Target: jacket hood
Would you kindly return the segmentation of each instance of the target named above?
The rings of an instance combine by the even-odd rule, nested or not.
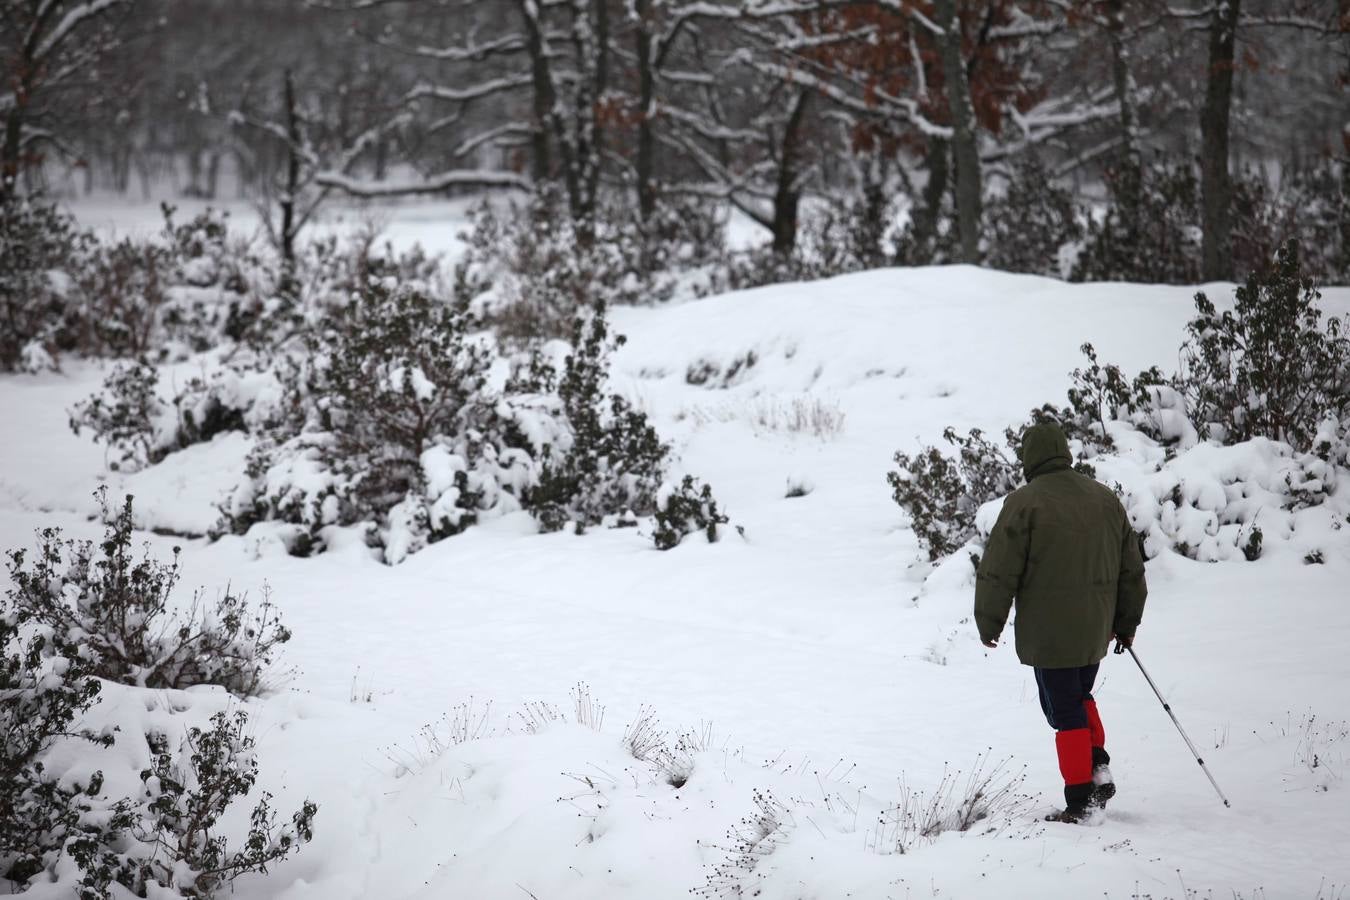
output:
[[[1041,423],[1028,428],[1023,437],[1022,448],[1022,460],[1024,473],[1028,481],[1040,474],[1069,467],[1073,462],[1066,437],[1060,427],[1052,423]]]

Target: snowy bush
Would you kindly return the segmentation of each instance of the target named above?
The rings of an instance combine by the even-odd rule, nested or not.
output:
[[[0,877],[20,886],[51,865],[70,842],[84,840],[99,832],[99,826],[89,819],[90,800],[101,792],[102,776],[97,771],[83,784],[60,780],[47,772],[43,757],[56,741],[73,739],[107,746],[113,737],[94,733],[79,726],[79,718],[98,701],[101,686],[87,658],[58,656],[45,629],[32,627],[30,614],[7,605],[0,613],[0,781],[6,788],[0,792]]]
[[[711,544],[720,538],[719,527],[729,521],[728,517],[720,512],[709,485],[700,483],[692,476],[686,475],[678,487],[666,486],[658,496],[653,539],[657,549],[668,550],[678,546],[686,535],[702,532]]]
[[[953,200],[953,192],[947,189],[949,180],[944,166],[930,176],[930,181],[923,191],[921,201],[910,207],[910,213],[895,236],[895,264],[913,266],[946,264],[960,259],[959,230]]]
[[[1297,512],[1322,505],[1336,489],[1344,472],[1309,453],[1299,453],[1287,445],[1259,437],[1233,446],[1220,446],[1211,442],[1198,444],[1178,455],[1153,472],[1154,465],[1139,473],[1140,461],[1109,461],[1113,471],[1121,471],[1120,462],[1132,465],[1136,473],[1123,491],[1122,500],[1137,530],[1144,536],[1146,555],[1153,557],[1167,548],[1199,561],[1260,558],[1273,539],[1284,540],[1294,537]]]
[[[545,531],[556,531],[571,523],[579,531],[615,516],[631,519],[653,513],[668,450],[643,411],[636,410],[622,395],[606,393],[610,352],[625,341],[622,336],[610,337],[604,304],[597,304],[590,315],[578,315],[573,324],[572,347],[556,383],[560,416],[566,427],[558,443],[541,446],[538,481],[525,492],[525,504]]]
[[[697,293],[708,295],[790,282],[809,281],[862,270],[877,251],[855,244],[862,237],[854,231],[861,226],[852,219],[853,208],[846,206],[841,210],[829,210],[822,215],[805,219],[801,225],[796,246],[790,254],[778,253],[768,244],[735,251],[728,250],[716,266],[711,268],[709,277]]]
[[[1089,364],[1072,372],[1067,406],[1046,405],[1031,412],[1033,421],[1053,420],[1092,462],[1075,468],[1110,485],[1121,498],[1150,558],[1169,550],[1196,560],[1259,559],[1273,541],[1293,538],[1298,512],[1324,505],[1335,493],[1350,464],[1350,343],[1344,319],[1323,319],[1317,291],[1300,270],[1297,244],[1291,241],[1279,251],[1275,264],[1237,289],[1234,309],[1220,313],[1201,292],[1181,350],[1182,373],[1167,379],[1156,366],[1128,379],[1118,366],[1100,362],[1090,343],[1082,347]],[[902,470],[891,474],[896,499],[910,514],[921,543],[933,559],[953,551],[973,535],[978,505],[1003,495],[1020,480],[1005,454],[981,441],[972,441],[956,463],[931,447],[918,457],[896,456]],[[1009,429],[1005,436],[1013,458],[1019,454],[1018,432]]]
[[[842,215],[833,223],[827,222],[818,237],[809,227],[807,233],[821,252],[829,246],[838,247],[842,258],[838,272],[878,268],[893,264],[895,253],[895,237],[899,200],[896,192],[892,190],[879,178],[863,178],[856,196],[845,205]]]
[[[1083,231],[1078,209],[1070,192],[1057,184],[1037,157],[1027,156],[1016,161],[1009,172],[1005,191],[986,203],[982,220],[985,244],[984,263],[990,267],[1007,271],[1062,277],[1061,254],[1066,247],[1081,239]]]
[[[894,457],[897,468],[887,476],[896,503],[909,515],[912,527],[922,547],[928,552],[930,560],[936,560],[957,550],[976,535],[976,514],[982,505],[1013,490],[1024,480],[1019,462],[984,436],[980,429],[973,429],[964,438],[949,427],[944,432],[944,440],[958,448],[957,458],[953,460],[936,447],[930,446],[914,456],[899,451]]]
[[[78,230],[72,217],[38,197],[11,197],[0,205],[0,292],[0,370],[36,370],[55,367],[57,354],[72,343],[71,322],[73,302],[69,272],[78,269],[95,244],[92,235]]]
[[[165,203],[163,239],[167,249],[169,291],[158,322],[164,355],[174,358],[216,347],[228,340],[242,340],[260,309],[270,306],[265,298],[281,293],[283,276],[280,261],[258,253],[246,242],[230,235],[227,214],[208,209],[182,224],[174,222],[174,209]]]
[[[114,357],[146,357],[159,345],[159,313],[166,301],[171,260],[165,248],[158,244],[126,238],[114,244],[102,244],[74,277],[81,300],[78,324],[77,347],[87,355]]]
[[[1279,248],[1291,238],[1299,242],[1302,271],[1322,283],[1342,284],[1350,277],[1350,201],[1350,166],[1345,158],[1324,157],[1307,166],[1284,172],[1278,185],[1272,183],[1261,169],[1236,173],[1233,180],[1232,249],[1235,270],[1240,272],[1263,270]]]
[[[646,273],[673,272],[715,264],[726,251],[726,234],[724,216],[716,203],[700,198],[676,195],[660,195],[652,218],[640,228],[643,238],[642,267]]]
[[[260,433],[279,426],[291,411],[285,408],[283,386],[275,368],[259,360],[249,361],[242,359],[187,380],[172,401],[174,412],[172,450],[210,441],[218,435],[234,431]]]
[[[1076,281],[1124,281],[1183,284],[1199,281],[1200,198],[1199,183],[1194,167],[1187,161],[1174,162],[1160,156],[1144,163],[1136,190],[1128,173],[1110,170],[1105,177],[1109,195],[1107,209],[1101,219],[1089,218],[1086,235],[1071,276]]]
[[[171,207],[164,206],[165,227],[156,238],[98,242],[92,234],[77,231],[71,218],[37,199],[11,199],[0,212],[0,240],[7,271],[0,275],[0,302],[8,330],[0,343],[0,368],[53,366],[61,353],[150,360],[180,359],[238,336],[240,321],[276,281],[273,263],[252,254],[244,243],[230,240],[224,217],[208,211],[184,224],[174,224]]]
[[[159,462],[170,453],[230,431],[256,431],[265,429],[281,417],[281,385],[274,372],[266,367],[242,361],[206,371],[189,379],[170,400],[160,394],[160,372],[154,365],[138,360],[115,364],[104,381],[102,390],[71,408],[68,421],[76,436],[88,430],[96,443],[103,443],[112,457],[107,465],[114,470],[134,471]]]
[[[75,405],[70,412],[69,420],[72,431],[78,436],[83,431],[91,432],[95,442],[105,444],[108,452],[116,457],[108,462],[110,469],[135,471],[164,457],[159,423],[168,409],[157,393],[159,377],[156,367],[140,361],[116,364],[104,381],[102,391]]]
[[[1334,414],[1329,414],[1321,420],[1318,431],[1313,440],[1312,453],[1324,461],[1338,468],[1350,468],[1350,416],[1340,418]]]
[[[279,825],[268,794],[264,792],[250,813],[248,832],[239,849],[232,850],[219,825],[233,804],[249,795],[257,780],[258,766],[253,750],[254,740],[244,732],[249,718],[242,710],[232,715],[222,712],[212,717],[210,730],[192,727],[178,748],[171,745],[166,735],[151,734],[152,765],[140,774],[144,787],[131,830],[137,844],[111,874],[111,879],[141,897],[154,886],[170,890],[177,897],[212,898],[244,873],[268,873],[268,866],[285,859],[302,844],[312,840],[317,805],[306,800],[285,825]]]
[[[322,543],[321,530],[330,525],[374,524],[370,539],[393,564],[428,544],[464,530],[485,510],[515,508],[513,498],[528,481],[531,464],[526,450],[507,445],[507,423],[487,382],[494,355],[471,332],[474,321],[464,312],[430,297],[414,285],[393,285],[390,278],[369,281],[345,307],[332,309],[307,336],[305,355],[298,369],[289,376],[287,418],[251,452],[245,478],[225,505],[222,529],[242,534],[258,521],[275,520],[302,527],[288,538],[291,551],[303,555]]]
[[[1303,264],[1308,272],[1325,284],[1350,284],[1350,156],[1344,156],[1325,159],[1315,165],[1290,173],[1287,182],[1281,184],[1277,196],[1283,203],[1287,218],[1292,220],[1292,228],[1285,227],[1297,235]]]
[[[672,281],[655,275],[642,234],[618,209],[602,209],[589,235],[571,216],[555,190],[541,187],[523,209],[513,205],[504,218],[485,202],[473,214],[473,231],[464,237],[469,248],[455,269],[456,296],[473,302],[474,308],[504,339],[524,343],[542,339],[567,337],[576,314],[598,303],[649,303],[668,298],[675,287]]]
[[[244,697],[260,693],[282,644],[291,638],[268,599],[252,609],[245,598],[228,592],[207,608],[199,595],[186,613],[169,611],[170,596],[181,575],[176,550],[172,562],[164,563],[150,557],[148,546],[139,559],[134,558],[132,498],[128,496],[122,508],[110,516],[101,490],[107,528],[101,543],[63,539],[60,529],[43,529],[31,564],[24,549],[9,552],[8,609],[48,630],[53,651],[65,657],[90,660],[91,674],[113,681],[153,688],[179,688],[212,683]]]
[[[610,339],[603,306],[575,318],[571,352],[558,343],[539,348],[503,380],[508,365],[469,312],[434,299],[415,286],[370,282],[344,307],[332,307],[309,333],[303,355],[292,365],[277,365],[284,398],[249,408],[269,410],[247,421],[260,438],[250,454],[244,477],[223,505],[217,533],[243,534],[262,521],[282,524],[272,532],[296,556],[325,549],[330,526],[357,526],[390,564],[476,523],[481,517],[528,509],[547,531],[571,522],[581,530],[616,515],[631,523],[652,511],[667,450],[645,417],[622,397],[606,392],[609,353],[622,339]]]
[[[1301,269],[1298,242],[1290,241],[1279,250],[1274,265],[1252,275],[1236,290],[1234,310],[1220,313],[1202,291],[1195,296],[1196,316],[1187,324],[1187,340],[1182,349],[1183,371],[1181,377],[1194,418],[1202,433],[1232,444],[1260,435],[1305,448],[1311,447],[1326,416],[1343,417],[1350,411],[1350,321],[1332,317],[1324,321],[1319,304],[1321,295]]]
[[[80,301],[81,335],[77,349],[87,355],[142,358],[157,361],[179,360],[242,337],[259,308],[268,305],[262,298],[277,292],[281,279],[280,263],[274,258],[255,254],[245,241],[230,238],[226,216],[208,209],[182,225],[174,222],[174,208],[163,204],[164,226],[159,236],[149,240],[125,239],[117,243],[101,245],[81,272],[75,275]]]
[[[1071,383],[1066,395],[1069,405],[1062,407],[1046,404],[1030,412],[1030,422],[1050,421],[1059,425],[1071,441],[1079,441],[1088,455],[1111,448],[1115,444],[1107,422],[1125,421],[1157,441],[1169,443],[1195,437],[1185,413],[1184,399],[1156,366],[1143,371],[1130,379],[1118,365],[1100,362],[1093,344],[1085,343],[1080,348],[1088,363],[1085,367],[1074,369],[1070,374]],[[1010,431],[1006,438],[1015,455],[1020,454],[1020,437]]]

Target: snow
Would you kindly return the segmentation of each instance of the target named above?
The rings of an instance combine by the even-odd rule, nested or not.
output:
[[[1345,602],[1350,559],[1344,484],[1326,505],[1262,521],[1268,551],[1257,561],[1199,562],[1166,550],[1149,563],[1150,599],[1136,647],[1234,806],[1224,810],[1129,656],[1106,659],[1097,689],[1120,792],[1099,828],[1046,825],[1036,819],[1058,801],[1059,776],[1030,670],[1018,665],[1010,645],[982,648],[971,623],[972,567],[964,550],[935,568],[926,562],[884,482],[894,451],[938,442],[944,425],[999,432],[1045,400],[1061,401],[1084,340],[1127,370],[1173,365],[1194,288],[1073,284],[962,267],[881,271],[651,308],[616,308],[613,326],[630,340],[615,356],[615,386],[648,410],[677,453],[672,482],[688,471],[709,483],[732,525],[718,544],[689,540],[668,554],[654,551],[647,527],[539,536],[523,512],[498,516],[389,567],[374,560],[358,536],[333,536],[327,554],[303,560],[260,550],[267,535],[194,539],[241,470],[246,441],[228,435],[132,476],[106,472],[101,449],[69,432],[64,409],[99,387],[101,367],[63,361],[63,372],[0,377],[0,544],[21,548],[44,525],[95,538],[93,488],[134,491],[140,518],[158,555],[183,546],[182,603],[195,588],[257,592],[266,584],[295,637],[284,649],[297,677],[269,698],[248,702],[264,788],[287,814],[307,796],[320,803],[314,842],[268,876],[240,879],[237,898],[678,898],[720,895],[717,866],[737,860],[729,833],[760,813],[754,795],[765,791],[788,812],[739,880],[764,898],[1012,897],[1341,897],[1350,883],[1350,689],[1350,605]],[[1274,444],[1184,450],[1159,474],[1162,450],[1141,445],[1106,465],[1159,509],[1181,485],[1178,535],[1221,530],[1219,515],[1272,516],[1295,460]],[[1025,773],[1032,806],[964,833],[946,832],[897,854],[884,819],[909,789],[933,792],[949,769],[967,773],[982,755]],[[181,731],[233,703],[217,691],[155,692],[109,687],[90,724]],[[624,730],[650,705],[667,733],[711,729],[682,788],[624,748]],[[805,398],[838,408],[846,427],[806,438],[786,424],[767,429],[751,414],[690,416],[689,409],[765,409]],[[111,789],[137,788],[136,742],[121,739],[102,757],[70,757],[68,765],[104,768]],[[599,731],[563,719],[528,728],[544,701],[574,720],[570,691],[580,681],[606,710]],[[485,717],[481,737],[455,744],[443,718],[466,708]],[[688,384],[690,366],[741,360],[756,357],[732,379]],[[462,463],[438,450],[421,460],[430,479],[445,484]],[[1325,290],[1328,311],[1350,312],[1350,289]],[[1256,484],[1271,500],[1229,493],[1236,482]],[[68,886],[40,885],[32,896],[68,896]],[[1316,545],[1326,564],[1304,565],[1302,555]],[[788,484],[810,484],[808,495],[786,498]]]

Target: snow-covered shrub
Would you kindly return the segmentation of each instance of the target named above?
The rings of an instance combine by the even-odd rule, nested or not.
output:
[[[97,702],[101,686],[86,658],[55,655],[48,633],[30,624],[31,615],[6,603],[0,614],[0,785],[0,877],[20,886],[53,864],[67,843],[98,833],[98,827],[88,819],[89,800],[101,793],[102,775],[96,771],[85,784],[64,782],[47,773],[42,756],[59,740],[75,739],[105,746],[112,743],[111,735],[93,733],[79,725],[80,716]]]
[[[1249,531],[1247,541],[1242,546],[1243,555],[1249,561],[1255,561],[1261,557],[1264,538],[1264,532],[1258,527],[1253,526]]]
[[[848,262],[840,271],[878,268],[893,264],[895,253],[894,243],[899,201],[896,193],[881,178],[864,178],[857,195],[848,203],[841,221],[834,229],[824,228],[824,236],[831,237],[837,234],[844,239],[839,243]]]
[[[1115,170],[1107,172],[1108,206],[1101,220],[1090,217],[1084,241],[1071,276],[1075,281],[1124,281],[1183,284],[1199,281],[1200,201],[1199,181],[1194,166],[1187,161],[1173,162],[1161,156],[1145,162],[1137,191],[1132,191],[1128,173]],[[1131,195],[1137,195],[1137,203],[1130,200]]]
[[[717,204],[700,198],[675,195],[660,195],[652,218],[641,229],[643,237],[643,266],[648,273],[672,272],[714,264],[724,255],[726,246],[726,231],[724,219]]]
[[[799,225],[796,243],[790,257],[774,253],[770,246],[738,254],[727,254],[722,290],[747,288],[782,282],[811,280],[893,265],[896,261],[900,198],[892,187],[875,178],[864,178],[854,194],[803,217]]]
[[[261,302],[257,298],[274,291],[280,274],[275,260],[259,258],[243,241],[231,240],[224,216],[208,210],[183,225],[173,223],[173,208],[164,205],[164,231],[153,239],[130,239],[100,244],[70,273],[74,286],[61,349],[97,356],[120,358],[128,357],[159,361],[185,358],[241,336],[245,323]]]
[[[1089,362],[1084,368],[1075,368],[1070,374],[1071,383],[1066,395],[1069,404],[1062,408],[1049,403],[1031,411],[1030,422],[1052,421],[1059,425],[1071,441],[1079,441],[1088,455],[1112,448],[1114,441],[1106,423],[1113,421],[1126,421],[1155,440],[1168,443],[1195,437],[1185,416],[1185,401],[1155,365],[1129,379],[1118,365],[1100,362],[1093,344],[1085,343],[1079,348]],[[1008,444],[1015,454],[1020,452],[1020,436],[1010,431],[1007,436]]]
[[[160,372],[154,365],[138,360],[115,364],[104,381],[102,390],[71,408],[68,421],[76,436],[88,430],[96,443],[103,443],[114,457],[108,464],[112,470],[135,471],[163,460],[168,454],[230,431],[257,431],[266,428],[282,416],[280,383],[274,371],[254,361],[232,363],[190,378],[170,400],[160,394]]]
[[[383,281],[371,283],[348,308],[311,342],[309,393],[316,397],[320,428],[332,436],[328,462],[336,478],[350,486],[345,498],[356,520],[385,520],[380,542],[393,563],[427,543],[459,532],[474,522],[485,498],[482,484],[470,480],[484,454],[485,429],[490,426],[485,390],[491,358],[487,349],[469,337],[470,321],[459,311],[412,288],[392,287]]]
[[[483,510],[516,508],[514,498],[528,480],[531,464],[525,449],[507,444],[508,422],[487,382],[494,355],[472,334],[473,318],[455,307],[432,298],[414,284],[394,284],[390,278],[369,281],[345,307],[331,309],[306,337],[305,358],[290,378],[282,425],[257,445],[250,457],[245,478],[225,504],[222,529],[242,534],[258,521],[279,521],[301,527],[288,537],[291,551],[303,556],[322,543],[321,530],[330,525],[373,524],[370,538],[390,563],[473,524]]]
[[[290,639],[290,631],[280,624],[269,599],[252,609],[246,598],[226,592],[212,607],[203,606],[200,594],[186,613],[170,611],[170,596],[180,577],[176,547],[172,562],[159,562],[145,548],[140,558],[134,558],[132,497],[128,496],[122,508],[110,516],[102,489],[99,494],[108,526],[100,543],[64,539],[59,528],[42,529],[31,564],[24,549],[10,551],[8,605],[21,617],[46,628],[55,654],[90,660],[91,673],[107,680],[154,688],[181,688],[205,684],[219,685],[242,697],[259,693],[282,644]]]
[[[955,461],[936,447],[930,446],[914,456],[900,451],[894,457],[897,469],[888,474],[887,479],[893,490],[893,499],[908,515],[921,547],[928,551],[930,560],[936,560],[957,550],[976,534],[976,514],[982,505],[1013,490],[1024,480],[1019,462],[984,436],[980,429],[972,429],[964,438],[949,427],[944,432],[943,438],[959,450]]]
[[[79,269],[95,244],[92,234],[78,230],[72,217],[39,197],[12,197],[0,203],[0,312],[0,370],[36,370],[55,367],[57,354],[71,344],[72,293],[69,273]]]
[[[166,303],[171,260],[166,249],[156,243],[125,238],[115,244],[101,244],[85,265],[74,276],[81,302],[79,309],[77,348],[87,355],[113,357],[146,357],[156,348],[160,335],[158,331],[160,308]]]
[[[557,443],[539,447],[540,470],[537,481],[525,492],[525,504],[545,531],[557,531],[571,522],[578,532],[615,515],[630,520],[653,512],[668,450],[643,411],[636,410],[621,394],[606,394],[610,352],[625,341],[622,335],[611,338],[604,303],[597,303],[590,314],[578,314],[573,323],[572,346],[556,384],[560,419],[566,426]]]
[[[953,191],[948,189],[949,181],[944,167],[940,172],[933,173],[920,201],[911,206],[908,216],[895,236],[895,265],[913,266],[947,264],[960,259],[959,227],[953,202]]]
[[[188,379],[173,399],[174,427],[170,451],[210,441],[220,434],[234,431],[260,433],[277,426],[294,412],[285,407],[284,389],[275,366],[262,361],[243,359]]]
[[[1300,511],[1324,504],[1345,474],[1312,453],[1297,453],[1291,446],[1260,437],[1230,446],[1208,442],[1198,444],[1157,466],[1133,454],[1111,464],[1112,471],[1120,471],[1122,462],[1137,472],[1121,498],[1136,529],[1144,536],[1146,554],[1151,557],[1169,548],[1202,562],[1258,557],[1275,541],[1294,537],[1296,517]]]
[[[473,212],[473,231],[465,236],[468,247],[455,272],[456,295],[467,302],[505,339],[525,343],[541,339],[566,337],[577,314],[598,302],[630,304],[668,299],[675,285],[647,264],[645,243],[640,230],[619,209],[602,208],[590,233],[572,218],[557,191],[546,187],[536,191],[525,208],[512,205],[504,218],[485,202]]]
[[[666,551],[678,546],[686,535],[702,532],[711,544],[720,538],[719,526],[729,523],[729,518],[720,512],[710,485],[700,483],[692,476],[686,475],[678,487],[669,484],[658,494],[653,537],[656,548]]]
[[[1047,405],[1032,411],[1032,419],[1057,421],[1078,451],[1090,456],[1093,464],[1076,469],[1112,487],[1121,498],[1149,558],[1170,550],[1196,560],[1258,559],[1276,542],[1293,538],[1300,511],[1324,505],[1335,493],[1350,465],[1350,342],[1343,319],[1323,320],[1318,293],[1299,268],[1297,245],[1291,242],[1280,250],[1274,267],[1239,286],[1234,310],[1220,313],[1202,293],[1196,296],[1197,315],[1188,325],[1180,375],[1167,379],[1156,366],[1128,379],[1118,366],[1101,363],[1091,345],[1082,346],[1089,364],[1072,372],[1067,407]],[[901,471],[890,473],[896,500],[909,511],[920,541],[934,559],[957,549],[972,535],[979,504],[1006,494],[1021,479],[998,449],[978,440],[969,446],[970,458],[958,464],[931,447],[916,458],[898,454]],[[1019,433],[1010,428],[1005,435],[1013,459],[1019,454]],[[981,470],[991,476],[980,481],[970,475]]]
[[[1350,321],[1332,317],[1323,321],[1319,292],[1300,268],[1298,243],[1290,241],[1279,250],[1274,264],[1262,272],[1254,273],[1236,290],[1234,310],[1220,313],[1202,291],[1195,296],[1196,316],[1187,324],[1187,340],[1182,349],[1183,372],[1181,377],[1198,427],[1202,433],[1232,444],[1260,435],[1306,449],[1312,445],[1326,416],[1343,417],[1350,409]]]
[[[1324,157],[1307,166],[1284,172],[1278,185],[1272,184],[1262,170],[1238,172],[1233,180],[1232,249],[1234,268],[1240,272],[1257,271],[1265,267],[1281,245],[1292,238],[1299,241],[1302,271],[1321,283],[1340,284],[1350,278],[1350,166],[1345,158]]]
[[[153,755],[150,767],[140,774],[144,787],[132,828],[136,843],[111,878],[140,897],[156,886],[170,890],[175,897],[213,898],[240,876],[252,872],[267,874],[268,866],[285,859],[302,844],[312,840],[317,805],[307,799],[286,824],[278,824],[270,795],[264,792],[250,813],[248,832],[239,849],[232,849],[219,824],[232,805],[251,794],[258,772],[253,738],[245,733],[248,717],[243,710],[213,715],[210,730],[192,727],[177,748],[162,734],[148,735]]]
[[[1340,418],[1334,414],[1329,414],[1322,419],[1312,444],[1312,453],[1335,467],[1350,468],[1350,416]]]
[[[820,219],[808,219],[802,225],[797,246],[791,254],[776,253],[770,245],[763,245],[727,253],[722,261],[713,269],[707,282],[700,286],[698,293],[708,295],[791,282],[808,281],[859,270],[863,267],[844,242],[847,219],[832,213]]]
[[[1005,191],[986,202],[983,217],[984,263],[994,269],[1062,277],[1061,251],[1082,238],[1083,228],[1078,209],[1070,192],[1056,183],[1041,161],[1033,155],[1021,158],[1014,163],[1009,174]]]
[[[1298,237],[1303,264],[1308,272],[1325,284],[1350,284],[1350,155],[1337,158],[1327,158],[1312,166],[1292,172],[1281,186],[1278,195]]]
[[[109,453],[117,456],[108,463],[110,469],[135,471],[164,457],[160,436],[162,429],[158,426],[168,409],[157,393],[159,374],[155,367],[139,360],[116,364],[104,381],[102,391],[78,403],[70,411],[69,422],[74,434],[90,431],[95,442],[105,444]]]
[[[261,521],[283,524],[273,532],[295,556],[325,549],[331,526],[359,526],[389,564],[475,524],[481,517],[527,508],[547,531],[573,522],[580,530],[617,515],[630,524],[652,511],[667,450],[642,412],[606,389],[609,353],[622,339],[610,339],[603,306],[576,316],[570,353],[560,343],[539,349],[502,381],[505,364],[471,313],[434,299],[414,285],[379,280],[366,284],[345,307],[333,307],[311,328],[302,357],[278,368],[284,397],[266,406],[270,417],[244,415],[251,430],[262,436],[249,455],[245,476],[224,504],[217,533],[244,534]]]

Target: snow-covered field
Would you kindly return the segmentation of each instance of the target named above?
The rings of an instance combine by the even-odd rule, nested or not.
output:
[[[734,294],[664,308],[615,310],[615,327],[630,339],[615,361],[616,384],[642,404],[677,450],[676,470],[705,478],[742,532],[657,553],[644,529],[539,536],[523,514],[493,521],[386,568],[357,546],[296,560],[231,536],[217,543],[145,533],[157,551],[184,546],[184,591],[270,588],[294,635],[285,659],[300,671],[284,690],[250,705],[265,786],[287,811],[307,796],[320,803],[314,842],[269,875],[236,882],[239,898],[469,898],[473,900],[734,896],[737,883],[765,898],[1048,897],[1333,898],[1350,893],[1350,529],[1325,534],[1325,565],[1303,565],[1300,552],[1272,552],[1256,562],[1198,563],[1168,552],[1148,564],[1151,595],[1136,647],[1234,805],[1225,810],[1129,657],[1108,656],[1097,688],[1120,792],[1099,828],[1039,823],[1060,797],[1059,776],[1030,670],[1019,665],[1009,643],[986,651],[973,631],[969,577],[933,578],[884,481],[895,451],[938,441],[944,425],[1000,430],[1063,392],[1084,340],[1129,372],[1156,363],[1171,371],[1194,289],[1065,283],[961,267],[884,271]],[[99,386],[98,366],[70,364],[64,373],[0,378],[0,546],[31,546],[35,529],[56,524],[81,537],[99,534],[92,491],[102,480],[133,493],[147,529],[202,533],[248,450],[238,435],[186,451],[127,479],[105,471],[102,449],[70,433],[65,410]],[[1035,801],[991,833],[983,827],[905,843],[890,822],[906,791],[933,792],[954,769],[961,786],[980,759],[1020,773]],[[186,729],[228,703],[215,691],[155,695],[110,687],[93,716]],[[650,707],[664,731],[696,735],[674,778],[624,748],[625,728]],[[111,790],[133,787],[142,761],[129,757],[120,772],[108,762]],[[571,720],[586,694],[605,708],[598,730]],[[754,353],[729,381],[688,384],[690,367],[726,372]],[[1350,288],[1324,292],[1330,311],[1350,312]],[[826,423],[821,435],[789,427],[800,418]]]

